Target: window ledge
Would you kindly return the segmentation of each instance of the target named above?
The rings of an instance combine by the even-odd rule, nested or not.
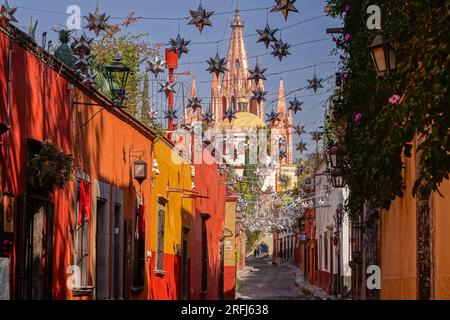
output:
[[[166,273],[165,271],[159,270],[155,270],[155,275],[159,277],[164,277]]]
[[[91,296],[94,290],[94,287],[92,286],[86,286],[82,287],[75,287],[72,289],[72,293],[74,297],[87,297]]]

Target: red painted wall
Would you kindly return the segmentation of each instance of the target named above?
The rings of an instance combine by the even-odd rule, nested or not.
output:
[[[71,128],[68,83],[58,73],[47,67],[36,57],[16,43],[12,43],[13,49],[11,75],[11,107],[10,130],[10,147],[6,146],[6,135],[3,136],[2,160],[8,158],[9,166],[5,169],[5,161],[1,162],[4,183],[1,189],[5,192],[5,182],[7,182],[9,191],[16,197],[20,197],[24,195],[26,169],[26,139],[33,139],[41,141],[48,139],[59,146],[65,153],[70,153],[71,137]],[[72,252],[68,252],[64,241],[69,237],[68,228],[60,227],[54,228],[53,267],[53,283],[59,283],[53,286],[53,297],[59,299],[65,299],[65,283],[64,279],[66,272],[64,263]],[[7,102],[7,90],[9,38],[0,30],[0,121],[6,122]],[[54,193],[54,226],[68,226],[69,216],[69,189],[62,189]],[[13,270],[17,267],[14,262],[17,251],[16,242],[14,240],[14,249]],[[15,223],[15,237],[17,237],[17,223]],[[17,276],[14,270],[13,277]]]
[[[222,244],[221,239],[223,235],[223,226],[225,218],[225,185],[220,183],[221,177],[217,172],[217,166],[206,150],[203,154],[203,164],[195,164],[195,192],[203,197],[198,197],[193,201],[193,205],[190,235],[191,237],[190,260],[190,291],[188,297],[195,300],[204,299],[212,300],[221,298],[220,287],[219,289],[221,267],[220,258],[220,252]],[[208,293],[202,296],[202,220],[201,213],[210,214],[210,218],[206,222],[208,249]],[[202,198],[206,196],[209,198]]]

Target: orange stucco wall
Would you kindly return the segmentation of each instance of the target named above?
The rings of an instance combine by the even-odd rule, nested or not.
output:
[[[111,240],[113,233],[114,196],[114,188],[123,191],[122,219],[130,221],[134,232],[137,198],[142,195],[144,204],[147,209],[145,214],[150,215],[151,203],[150,174],[148,171],[149,178],[140,185],[134,178],[133,171],[133,162],[139,158],[147,162],[150,171],[152,160],[152,139],[146,134],[132,127],[126,120],[118,117],[117,111],[111,111],[98,106],[88,106],[81,105],[74,107],[72,119],[73,125],[73,153],[77,170],[89,176],[91,183],[91,215],[93,223],[90,224],[90,275],[92,283],[95,283],[96,225],[93,221],[97,218],[95,210],[96,197],[95,193],[96,181],[109,186],[107,209],[110,223]],[[70,233],[70,239],[73,239],[74,213],[74,192],[72,183],[70,205],[71,218],[69,227]],[[65,260],[70,264],[74,264],[73,245],[72,241],[66,241],[67,248]],[[112,267],[113,261],[110,253],[109,280],[109,291],[112,295],[113,272]],[[121,259],[132,259],[134,253],[124,247]],[[124,264],[121,276],[129,275],[131,281],[132,267]],[[90,101],[76,90],[73,95],[84,102]],[[109,253],[113,252],[113,242],[112,239],[109,243]],[[124,295],[127,296],[130,288],[124,288]],[[125,231],[121,229],[123,236]]]
[[[382,211],[381,217],[380,246],[382,282],[381,299],[417,299],[417,237],[416,200],[412,195],[412,189],[416,176],[416,164],[415,149],[412,158],[405,161],[404,175],[407,187],[403,198],[397,198],[392,204],[388,211]],[[440,197],[437,193],[433,194],[433,220],[434,230],[432,234],[434,245],[433,296],[438,299],[450,299],[450,219],[450,182],[446,179],[439,188],[444,197]]]

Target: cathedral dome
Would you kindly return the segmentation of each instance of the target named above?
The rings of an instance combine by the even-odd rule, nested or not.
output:
[[[245,112],[237,112],[236,115],[236,119],[233,119],[231,122],[226,119],[219,125],[219,129],[222,130],[243,131],[251,129],[264,128],[266,127],[266,125],[261,118],[251,113]]]

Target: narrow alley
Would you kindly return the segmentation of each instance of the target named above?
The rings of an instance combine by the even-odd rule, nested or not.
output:
[[[258,260],[248,259],[246,268],[238,273],[237,299],[246,300],[312,300],[316,299],[318,300],[327,299],[326,295],[321,294],[323,290],[305,284],[300,277],[300,270],[288,264],[276,265],[272,263],[271,257],[267,256]]]

